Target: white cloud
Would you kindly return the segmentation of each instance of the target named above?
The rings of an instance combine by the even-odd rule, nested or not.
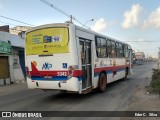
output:
[[[145,40],[143,38],[139,38],[138,40],[139,42],[143,42]]]
[[[107,24],[104,19],[105,18],[99,18],[101,19],[97,20],[95,24],[93,24],[95,25],[91,27],[92,30],[98,32],[100,32],[106,29],[107,25]]]
[[[100,19],[96,21],[96,23],[92,26],[91,27],[92,30],[98,32],[102,32],[106,30],[106,28],[114,24],[114,21],[108,22],[105,21],[104,18],[100,18]]]
[[[140,12],[142,11],[142,7],[138,4],[134,5],[136,4],[132,5],[131,10],[127,11],[125,11],[124,15],[124,19],[122,24],[122,28],[125,29],[132,27],[134,27],[138,25],[139,23]]]
[[[144,21],[143,28],[147,28],[151,27],[156,28],[160,28],[160,7],[158,7],[155,11],[151,12],[151,13],[147,19],[145,20]]]

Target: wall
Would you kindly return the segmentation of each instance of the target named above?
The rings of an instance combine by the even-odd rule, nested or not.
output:
[[[13,53],[12,57],[13,55],[12,62],[13,66],[12,64],[13,68],[14,80],[24,80],[25,79],[20,65],[19,54],[18,49],[14,48],[16,49],[13,49]]]
[[[6,42],[10,41],[12,46],[12,53],[11,55],[1,54],[0,52],[0,56],[7,56],[9,57],[8,61],[9,63],[9,67],[11,82],[14,82],[18,80],[24,80],[24,75],[23,75],[19,60],[19,49],[24,49],[24,38],[23,40],[20,36],[9,34],[11,33],[3,32],[0,31],[0,41],[8,41]]]

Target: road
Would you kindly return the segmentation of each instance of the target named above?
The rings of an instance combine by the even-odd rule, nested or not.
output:
[[[133,74],[129,79],[125,80],[121,80],[107,85],[107,89],[105,93],[95,93],[95,92],[84,95],[70,94],[63,93],[58,91],[54,91],[44,92],[40,90],[28,90],[26,84],[21,84],[9,85],[0,87],[0,111],[53,111],[58,111],[56,110],[63,111],[123,111],[127,110],[134,93],[136,90],[138,85],[141,84],[147,80],[150,81],[151,79],[152,72],[152,68],[156,66],[156,63],[153,63],[149,62],[151,63],[146,63],[142,65],[136,65],[133,70]],[[76,119],[80,119],[82,118],[78,118]],[[101,118],[97,118],[95,119],[99,119]],[[73,119],[75,118],[70,118]]]

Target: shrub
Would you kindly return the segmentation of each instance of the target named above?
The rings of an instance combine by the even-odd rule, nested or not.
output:
[[[152,81],[151,82],[151,87],[153,87],[153,90],[158,93],[160,94],[160,69],[153,69]]]

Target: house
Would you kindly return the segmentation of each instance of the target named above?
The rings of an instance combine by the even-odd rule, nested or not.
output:
[[[25,69],[24,52],[24,39],[21,37],[20,36],[11,34],[7,32],[1,31],[0,32],[0,85],[10,84],[20,80],[20,81],[24,81],[25,79]]]

